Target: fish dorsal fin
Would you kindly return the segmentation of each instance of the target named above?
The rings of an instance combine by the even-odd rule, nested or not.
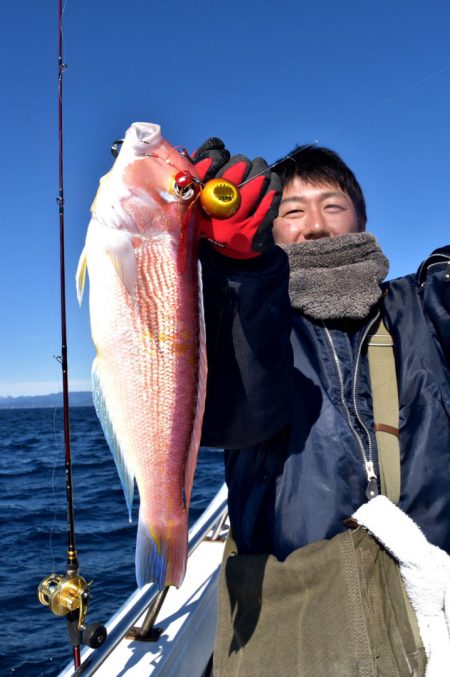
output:
[[[129,464],[123,451],[115,430],[114,426],[108,411],[108,408],[101,382],[98,365],[97,357],[93,362],[92,369],[93,401],[103,432],[113,456],[120,480],[124,493],[129,515],[129,519],[131,523],[131,515],[134,491],[134,473]]]
[[[76,275],[76,283],[77,297],[79,305],[81,305],[85,285],[87,265],[87,258],[86,247],[84,247],[81,253],[77,268]]]

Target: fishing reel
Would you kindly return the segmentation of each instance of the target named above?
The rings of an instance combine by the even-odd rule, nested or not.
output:
[[[210,216],[220,219],[225,219],[234,215],[240,207],[241,201],[241,196],[238,187],[231,182],[225,179],[217,178],[209,180],[202,186],[201,182],[186,171],[182,171],[177,173],[174,179],[173,191],[177,198],[182,201],[189,201],[199,194],[199,200],[204,211]]]
[[[85,626],[84,622],[86,618],[90,596],[90,588],[92,581],[87,583],[85,579],[78,575],[63,575],[52,573],[38,585],[38,600],[45,606],[49,607],[54,615],[67,617],[69,635],[73,645],[78,647],[81,642],[92,648],[98,648],[106,638],[107,632],[105,627],[99,623],[95,623]]]

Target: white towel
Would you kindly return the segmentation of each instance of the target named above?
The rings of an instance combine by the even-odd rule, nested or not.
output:
[[[353,515],[358,524],[366,528],[390,553],[399,563],[401,576],[407,593],[417,617],[420,632],[427,657],[426,677],[450,677],[450,557],[445,551],[429,543],[415,522],[384,496],[380,495],[360,507]]]

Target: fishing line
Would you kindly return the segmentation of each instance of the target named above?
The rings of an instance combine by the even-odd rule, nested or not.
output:
[[[61,33],[63,41],[64,41],[65,47],[64,51],[66,55],[68,51],[67,46],[65,42],[64,25],[63,20],[67,5],[69,0],[65,0],[62,10],[61,15]]]
[[[291,160],[295,162],[293,155],[298,153],[295,153],[286,155],[279,160],[273,163],[263,170],[251,176],[240,183],[239,183],[237,187],[240,188],[247,183],[251,181],[255,178],[263,174],[269,170],[286,161],[287,160]],[[302,152],[303,151],[319,143],[319,139],[315,139],[315,140],[302,148]]]
[[[354,122],[371,113],[385,105],[390,103],[412,90],[420,86],[426,82],[436,77],[450,68],[450,64],[442,67],[419,80],[406,87],[395,94],[374,105],[368,109],[358,114],[324,134],[323,138],[325,138]]]
[[[414,89],[420,86],[426,82],[437,77],[444,72],[450,69],[450,63],[432,72],[402,89],[395,94],[383,100],[363,111],[359,113],[325,133],[321,138],[326,138],[332,135],[338,131],[358,120],[370,114],[384,106],[392,102]],[[261,175],[288,159],[293,159],[292,155],[287,155],[279,160],[269,165],[268,167],[240,183],[238,189],[248,182]],[[314,141],[302,148],[301,152],[319,143],[319,139],[315,139]]]

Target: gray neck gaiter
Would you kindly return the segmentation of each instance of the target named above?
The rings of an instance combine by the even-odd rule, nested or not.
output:
[[[335,319],[363,319],[380,298],[382,293],[379,285],[387,275],[389,264],[378,244],[374,235],[367,233],[351,233],[343,235],[298,243],[279,245],[288,255],[290,267],[289,296],[293,307],[314,319],[326,320]]]

